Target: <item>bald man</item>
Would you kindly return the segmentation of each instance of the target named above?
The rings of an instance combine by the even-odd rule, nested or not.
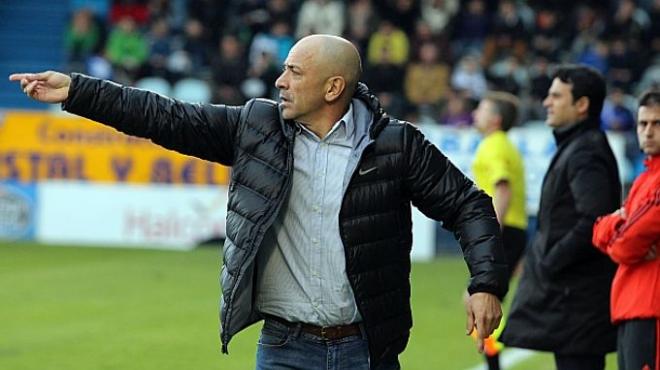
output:
[[[359,80],[362,65],[356,48],[344,38],[314,34],[299,41],[291,50],[276,85],[280,92],[280,102],[256,98],[241,106],[187,104],[149,92],[75,74],[69,76],[54,72],[12,75],[27,95],[42,102],[61,103],[65,110],[111,126],[124,133],[147,138],[167,148],[232,167],[222,273],[221,340],[224,354],[232,336],[255,322],[264,321],[257,352],[256,369],[400,369],[398,355],[405,349],[412,325],[409,278],[412,237],[411,204],[428,216],[440,221],[459,238],[470,273],[467,332],[477,331],[482,351],[483,341],[498,325],[501,316],[500,301],[507,291],[506,268],[499,229],[490,197],[480,191],[410,124],[387,116],[376,98]]]

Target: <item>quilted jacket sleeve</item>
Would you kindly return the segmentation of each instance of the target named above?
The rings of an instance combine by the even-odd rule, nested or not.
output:
[[[490,197],[480,190],[433,145],[425,139],[420,131],[409,125],[404,139],[408,163],[405,181],[414,205],[427,216],[443,222],[443,227],[453,232],[460,244],[471,275],[468,290],[470,294],[477,292],[489,292],[502,299],[508,290],[507,271],[500,230]]]
[[[143,90],[123,86],[109,81],[101,80],[74,73],[68,99],[62,104],[64,110],[113,127],[127,134],[147,138],[164,147],[185,154],[227,165],[233,165],[235,139],[242,107],[232,107],[221,105],[197,104],[185,103]]]

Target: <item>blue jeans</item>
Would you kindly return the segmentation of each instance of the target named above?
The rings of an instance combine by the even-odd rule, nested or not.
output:
[[[317,336],[301,331],[300,326],[290,327],[272,320],[265,320],[258,344],[256,364],[256,370],[400,370],[398,359],[381,365],[376,369],[369,369],[369,356],[367,340],[365,335],[350,336],[335,340],[325,340]]]

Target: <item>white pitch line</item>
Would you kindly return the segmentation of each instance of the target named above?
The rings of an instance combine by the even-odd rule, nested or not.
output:
[[[516,365],[524,361],[533,356],[536,352],[531,350],[514,348],[506,348],[500,355],[500,364],[503,369],[506,369]],[[480,364],[467,369],[465,370],[487,370],[487,366],[484,364]]]

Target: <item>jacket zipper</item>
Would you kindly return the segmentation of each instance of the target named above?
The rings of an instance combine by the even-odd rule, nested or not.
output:
[[[275,219],[274,215],[276,216],[280,211],[285,199],[286,199],[290,192],[291,188],[292,169],[293,161],[293,153],[295,137],[290,144],[287,163],[287,179],[285,185],[286,189],[279,201],[278,205],[274,212],[270,215],[271,219],[269,220],[268,225],[264,224],[265,228],[263,233],[264,235],[271,226]],[[222,346],[221,350],[223,354],[228,354],[229,332],[229,328],[228,324],[230,321],[232,305],[236,287],[239,285],[242,276],[240,274],[236,276],[236,280],[229,299],[227,302],[227,314],[222,324],[223,332],[222,339],[221,337]],[[245,260],[241,262],[241,267],[245,264]],[[263,238],[260,242],[263,242]]]

